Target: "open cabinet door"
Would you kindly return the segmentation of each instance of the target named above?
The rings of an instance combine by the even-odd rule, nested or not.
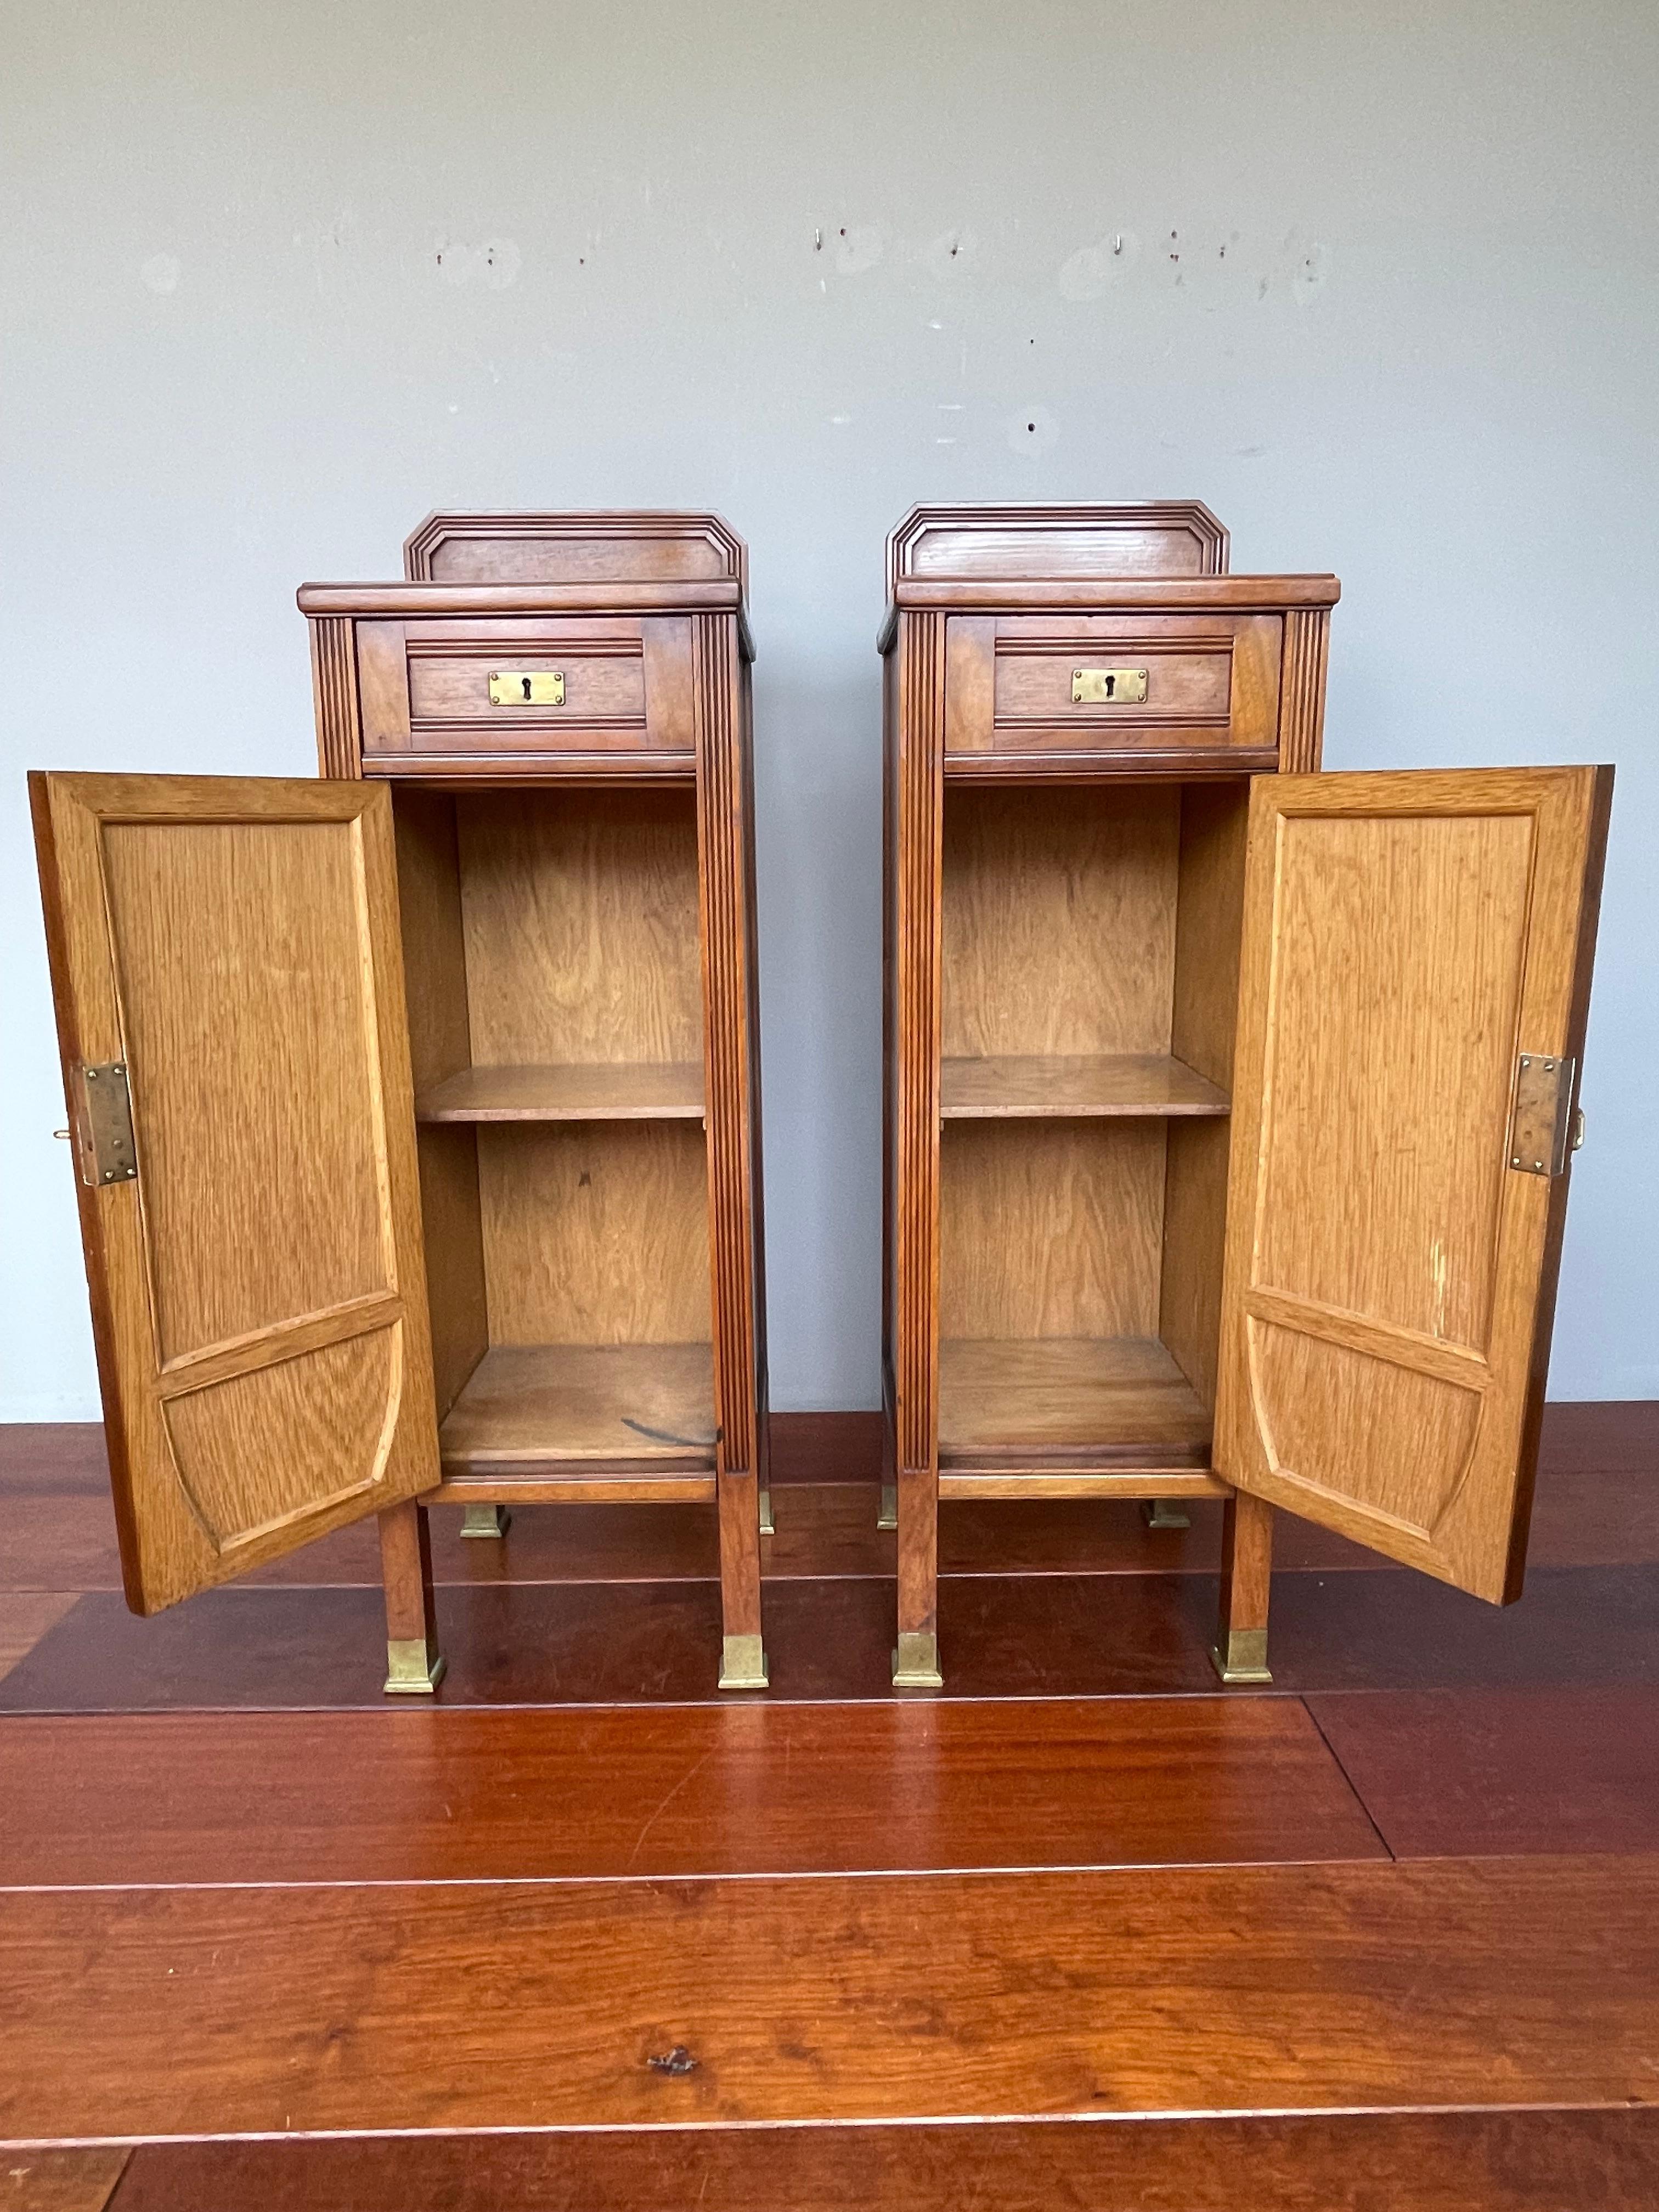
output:
[[[437,1484],[439,1468],[389,793],[367,783],[54,774],[29,779],[126,1596],[136,1612],[150,1613]]]
[[[1216,1433],[1216,1466],[1237,1486],[1492,1601],[1520,1595],[1549,1341],[1613,771],[1589,768],[1261,777],[1251,799]]]

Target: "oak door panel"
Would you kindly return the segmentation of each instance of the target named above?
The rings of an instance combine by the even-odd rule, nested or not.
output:
[[[82,1066],[123,1063],[130,1082],[137,1179],[78,1187],[126,1591],[135,1610],[150,1613],[435,1483],[438,1467],[389,793],[374,784],[179,777],[49,775],[31,778],[56,1005],[71,1117],[85,1116]]]
[[[1243,1487],[1475,1594],[1500,1601],[1519,1595],[1567,1179],[1515,1164],[1510,1139],[1520,1055],[1579,1059],[1612,771],[1572,769],[1262,778],[1251,796],[1217,1439],[1218,1469]]]

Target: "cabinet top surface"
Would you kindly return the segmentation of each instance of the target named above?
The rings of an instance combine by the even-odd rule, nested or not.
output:
[[[917,578],[898,580],[877,644],[884,653],[894,644],[900,612],[934,611],[968,614],[1114,613],[1235,614],[1280,612],[1298,608],[1330,609],[1340,597],[1340,580],[1329,573],[1285,575],[1126,576],[1102,579],[1053,576],[1024,580]]]

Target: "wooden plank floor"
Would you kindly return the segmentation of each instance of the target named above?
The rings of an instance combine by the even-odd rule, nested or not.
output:
[[[352,1530],[262,1577],[144,1623],[122,1604],[97,1430],[0,1431],[0,2212],[141,2212],[157,2205],[637,2207],[1082,2208],[1095,2212],[1648,2205],[1659,2191],[1659,1407],[1552,1407],[1524,1602],[1497,1612],[1280,1518],[1272,1692],[1220,1694],[1207,1665],[1218,1530],[1201,1505],[1188,1532],[1148,1532],[1127,1507],[952,1505],[942,1520],[944,1698],[896,1698],[888,1681],[893,1540],[873,1528],[878,1433],[869,1417],[783,1417],[775,1439],[778,1535],[767,1540],[769,1696],[720,1700],[710,1678],[718,1626],[711,1515],[701,1509],[525,1510],[505,1545],[459,1541],[458,1513],[434,1519],[449,1680],[433,1706],[387,1706],[379,1693],[380,1608],[372,1538]]]

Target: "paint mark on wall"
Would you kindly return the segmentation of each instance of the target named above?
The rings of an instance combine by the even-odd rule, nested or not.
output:
[[[839,228],[836,240],[836,268],[841,275],[858,275],[877,265],[882,259],[885,246],[884,235],[879,224],[845,226]]]
[[[1059,424],[1051,410],[1033,403],[1007,420],[1006,438],[1010,448],[1017,453],[1036,456],[1048,453],[1058,443],[1060,434]]]
[[[483,283],[490,289],[500,290],[510,288],[517,280],[521,264],[521,253],[518,243],[509,239],[488,239],[478,248],[478,272]]]
[[[1063,297],[1079,304],[1099,297],[1123,281],[1139,258],[1139,240],[1133,231],[1115,228],[1098,242],[1077,249],[1061,266],[1058,285]]]
[[[1328,273],[1329,249],[1323,242],[1297,243],[1297,249],[1291,270],[1291,288],[1292,297],[1298,305],[1307,306],[1323,287]]]
[[[979,257],[980,243],[976,234],[963,226],[944,232],[929,242],[921,255],[926,266],[937,278],[948,279],[965,275]]]
[[[158,296],[170,295],[177,289],[182,275],[182,264],[177,256],[163,252],[149,256],[139,267],[139,276],[145,287]]]
[[[492,238],[476,244],[441,236],[434,248],[435,265],[443,280],[459,289],[477,280],[490,289],[503,290],[518,281],[522,258],[520,246],[511,239]]]

